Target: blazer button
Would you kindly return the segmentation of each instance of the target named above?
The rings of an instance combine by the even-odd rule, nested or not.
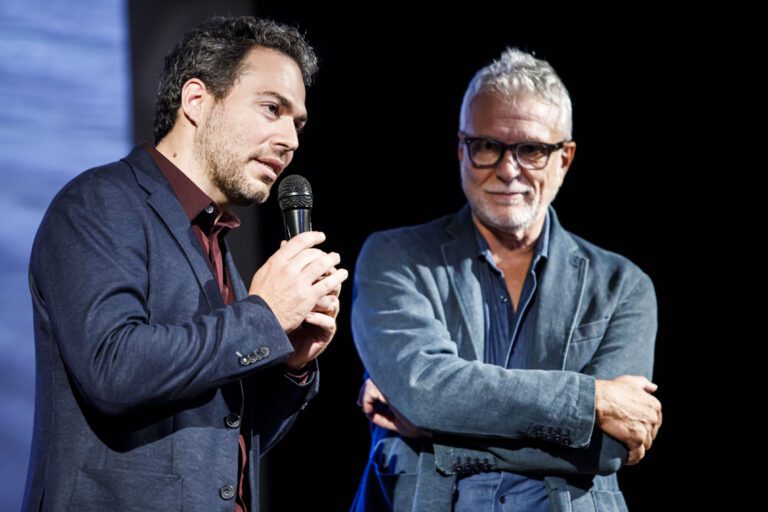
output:
[[[239,415],[237,414],[229,414],[225,419],[225,423],[227,427],[232,429],[239,428],[241,423],[241,419]]]
[[[233,485],[223,485],[219,490],[219,494],[221,498],[225,500],[229,500],[233,499],[235,495],[235,491]]]
[[[247,355],[239,358],[239,362],[241,366],[246,366],[250,364],[251,362],[251,358]]]
[[[456,463],[453,468],[456,473],[458,474],[462,474],[463,472],[463,467],[460,463]]]

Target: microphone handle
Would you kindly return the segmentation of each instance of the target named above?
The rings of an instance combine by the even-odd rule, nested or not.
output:
[[[310,216],[311,209],[305,208],[296,208],[282,211],[286,235],[287,239],[289,240],[293,237],[303,232],[312,230]]]

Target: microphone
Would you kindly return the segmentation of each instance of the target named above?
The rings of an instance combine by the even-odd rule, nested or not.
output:
[[[313,199],[311,187],[309,183],[303,176],[293,174],[285,177],[280,184],[278,188],[278,201],[282,213],[287,240],[298,234],[312,229],[311,225],[310,214],[313,204]]]

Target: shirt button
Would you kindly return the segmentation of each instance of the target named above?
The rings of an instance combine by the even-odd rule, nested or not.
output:
[[[225,423],[227,427],[232,429],[237,428],[240,426],[241,420],[240,416],[237,414],[229,414],[225,419]]]
[[[506,500],[504,495],[499,497],[499,502],[502,504],[504,504]]]
[[[235,492],[234,487],[231,485],[223,485],[219,490],[219,494],[222,499],[226,500],[230,500],[234,498]]]
[[[209,205],[205,208],[205,212],[209,214],[212,214],[214,210],[214,209],[213,205]]]

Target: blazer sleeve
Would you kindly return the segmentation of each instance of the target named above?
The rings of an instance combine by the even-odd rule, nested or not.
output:
[[[532,440],[524,441],[500,441],[463,438],[440,439],[440,443],[451,447],[448,452],[437,453],[441,467],[448,468],[462,461],[487,460],[494,469],[518,472],[607,475],[618,471],[627,460],[628,451],[625,445],[595,427],[588,447],[577,449],[559,447],[552,443]],[[641,375],[651,379],[657,322],[657,305],[652,283],[646,274],[636,273],[635,278],[624,287],[624,293],[611,317],[604,336],[591,360],[582,371],[599,379],[612,379],[621,375]]]
[[[292,351],[292,346],[266,303],[258,297],[251,296],[219,309],[198,308],[202,313],[175,324],[156,323],[149,305],[150,294],[168,294],[167,310],[184,305],[194,311],[201,296],[189,296],[173,291],[177,284],[171,274],[162,282],[150,281],[151,252],[163,250],[159,257],[178,258],[179,265],[188,265],[179,248],[153,248],[152,230],[164,229],[159,219],[150,213],[144,199],[112,182],[103,180],[95,185],[67,187],[52,204],[38,231],[31,260],[30,275],[35,311],[61,355],[73,382],[89,404],[105,414],[119,415],[137,408],[163,406],[171,402],[192,400],[213,389],[284,360]]]
[[[458,356],[457,348],[436,308],[444,300],[430,273],[422,262],[409,260],[411,252],[401,245],[402,238],[385,233],[373,234],[366,242],[357,263],[352,318],[354,340],[366,369],[393,406],[418,427],[436,433],[494,439],[529,439],[542,429],[559,427],[571,446],[584,447],[589,443],[594,423],[594,376],[566,371],[510,370],[476,361],[468,361]]]
[[[264,455],[282,439],[295,421],[300,411],[304,409],[309,401],[318,393],[320,376],[318,360],[313,360],[309,365],[310,374],[307,382],[299,385],[286,375],[283,368],[271,368],[246,379],[250,392],[256,396],[253,400],[255,407],[251,408],[253,416],[252,420],[257,427],[260,437],[260,456]],[[262,421],[265,415],[274,421]],[[262,390],[268,390],[267,394]]]

